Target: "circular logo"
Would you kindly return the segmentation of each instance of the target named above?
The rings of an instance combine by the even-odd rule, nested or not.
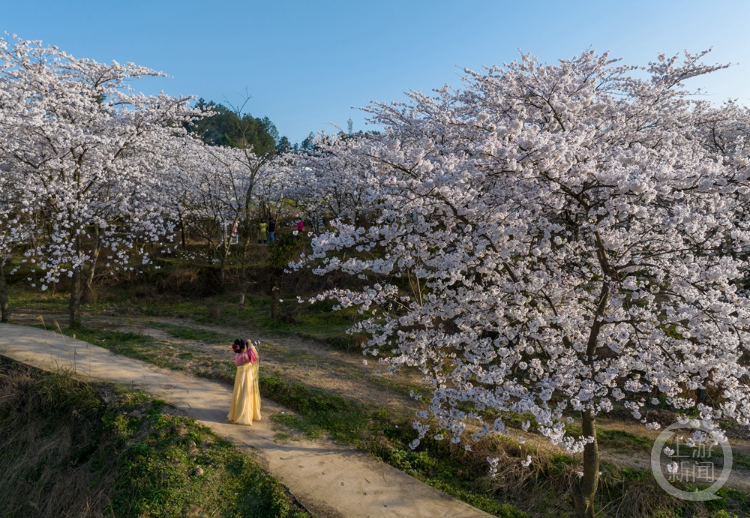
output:
[[[690,501],[706,501],[722,498],[715,494],[726,482],[730,475],[732,466],[732,453],[730,445],[723,434],[717,434],[714,426],[694,418],[684,423],[675,423],[663,430],[655,442],[651,454],[651,468],[657,483],[668,493],[677,498]],[[712,484],[701,491],[685,491],[673,486],[674,482],[702,484]],[[715,465],[719,445],[724,462],[720,466]],[[662,465],[662,453],[670,459],[665,466]],[[667,472],[666,477],[663,471],[665,467]]]

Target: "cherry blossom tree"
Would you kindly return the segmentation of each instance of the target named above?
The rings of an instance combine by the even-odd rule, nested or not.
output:
[[[292,153],[256,155],[251,148],[241,148],[241,154],[238,161],[243,169],[243,176],[245,188],[243,229],[244,233],[240,285],[241,292],[239,305],[244,306],[248,284],[246,256],[251,239],[255,234],[253,223],[253,216],[260,220],[266,213],[270,216],[272,212],[279,216],[286,200],[286,190],[294,161],[294,157]]]
[[[252,231],[250,223],[255,216],[268,210],[269,204],[281,204],[284,179],[290,168],[289,156],[257,156],[249,149],[206,145],[197,139],[186,137],[174,149],[172,161],[173,184],[176,188],[172,196],[175,217],[184,225],[188,225],[209,244],[210,259],[219,263],[221,287],[225,285],[225,266],[232,249],[231,235],[239,232],[241,224],[245,227],[244,232],[246,239],[242,246],[243,262]],[[246,283],[244,273],[240,281],[243,295]]]
[[[297,165],[291,173],[286,190],[285,196],[297,202],[303,211],[314,222],[332,219],[347,221],[353,224],[365,214],[369,205],[363,198],[367,189],[367,184],[361,181],[366,171],[360,170],[363,163],[358,154],[344,151],[350,149],[359,149],[362,140],[370,137],[366,133],[360,136],[322,135],[315,140],[315,148],[308,153],[303,153],[296,158]]]
[[[251,117],[244,110],[251,97],[247,90],[237,105],[225,100],[234,116],[232,120],[232,147],[235,151],[223,153],[214,149],[208,150],[219,160],[236,171],[233,182],[244,188],[244,193],[236,192],[235,200],[244,202],[241,219],[235,223],[238,237],[242,239],[240,286],[240,305],[244,307],[247,285],[247,255],[250,243],[257,231],[252,216],[259,216],[263,203],[257,203],[255,199],[259,187],[268,176],[273,176],[276,170],[275,165],[279,163],[275,154],[272,140],[270,149],[257,139],[257,125],[260,121]],[[266,133],[267,137],[279,136],[273,127],[271,133]],[[255,145],[262,145],[258,149]]]
[[[723,68],[700,63],[705,53],[678,58],[661,56],[646,67],[627,67],[592,51],[554,65],[542,64],[528,54],[517,62],[479,72],[466,70],[463,90],[440,89],[434,97],[411,91],[411,103],[376,104],[368,108],[372,121],[387,128],[384,134],[330,149],[339,164],[354,164],[334,174],[358,180],[371,221],[355,224],[341,218],[331,222],[333,229],[313,238],[313,255],[295,264],[322,274],[337,270],[372,281],[362,290],[333,289],[319,295],[371,313],[354,329],[371,333],[363,353],[377,355],[393,370],[405,365],[418,367],[434,388],[429,410],[442,432],[458,443],[508,431],[502,417],[486,420],[484,410],[524,413],[542,435],[584,458],[581,477],[574,489],[576,516],[593,518],[599,470],[595,417],[622,406],[649,429],[660,425],[644,419],[644,410],[661,403],[682,415],[696,411],[717,441],[724,434],[716,422],[727,418],[746,426],[750,421],[750,392],[743,355],[750,347],[750,302],[739,289],[750,244],[747,196],[750,186],[744,130],[736,117],[692,98],[683,81]],[[712,122],[722,120],[722,148],[708,138]],[[699,390],[712,390],[716,397],[710,402],[695,400]],[[582,435],[567,433],[566,422],[580,421]],[[421,440],[431,428],[419,420],[414,424]]]
[[[22,183],[23,203],[44,208],[48,237],[28,254],[38,256],[44,274],[42,290],[65,275],[71,277],[70,326],[80,326],[81,279],[86,264],[91,280],[102,248],[112,250],[112,260],[127,268],[134,241],[157,240],[170,230],[170,223],[164,216],[161,183],[167,179],[160,173],[166,165],[159,146],[163,142],[184,133],[183,124],[192,120],[198,113],[188,106],[189,98],[177,98],[162,94],[148,96],[133,92],[127,82],[145,76],[161,77],[165,74],[129,63],[104,65],[87,59],[77,59],[54,47],[43,47],[41,42],[17,39],[12,43],[0,40],[0,152],[3,162],[13,169]]]
[[[218,257],[214,259],[220,263],[220,285],[223,289],[225,282],[225,265],[231,249],[230,233],[238,224],[245,208],[244,202],[247,189],[242,162],[237,160],[242,154],[241,150],[225,147],[210,148],[201,142],[194,139],[189,153],[184,153],[179,159],[181,169],[188,172],[189,183],[184,184],[185,192],[190,194],[192,199],[188,204],[191,208],[191,217],[194,223],[194,227],[208,242],[211,250],[216,249]]]
[[[30,241],[30,236],[34,229],[35,218],[30,206],[23,204],[23,197],[18,189],[19,181],[13,171],[6,167],[0,170],[0,321],[8,323],[10,316],[10,312],[6,278],[6,265],[12,256],[16,246]]]
[[[282,219],[289,215],[290,209],[288,196],[292,173],[295,168],[297,157],[292,153],[274,156],[267,164],[265,168],[265,173],[256,184],[255,204],[257,213],[278,219]]]
[[[715,156],[716,160],[731,167],[741,169],[748,167],[748,158],[750,154],[749,140],[750,136],[750,108],[740,106],[734,101],[728,101],[720,109],[712,110],[701,117],[697,135],[707,150]],[[745,260],[744,274],[745,278],[744,289],[750,291],[750,254],[741,254],[734,255]],[[750,207],[750,193],[743,189],[738,189],[737,192],[741,203],[745,208]],[[740,220],[734,223],[740,227],[747,224],[748,210],[736,212],[736,217]]]

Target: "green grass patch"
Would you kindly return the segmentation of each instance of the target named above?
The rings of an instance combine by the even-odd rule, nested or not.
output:
[[[173,337],[188,340],[202,341],[211,344],[231,343],[234,339],[224,334],[206,330],[189,327],[178,326],[161,322],[149,321],[148,326],[152,328],[163,330]]]
[[[141,392],[110,385],[93,385],[76,381],[69,370],[45,373],[3,359],[0,363],[0,391],[4,396],[0,401],[0,515],[9,518],[32,516],[115,516],[119,518],[200,516],[304,518],[310,516],[286,492],[285,488],[229,443],[189,418],[178,415],[165,403]]]
[[[188,318],[204,324],[219,324],[231,327],[236,326],[249,326],[266,335],[283,337],[294,335],[323,342],[339,349],[358,352],[360,343],[365,339],[365,335],[350,335],[345,332],[361,317],[354,308],[334,312],[331,303],[326,302],[298,304],[295,297],[282,295],[281,310],[285,317],[277,319],[270,318],[270,296],[247,296],[245,307],[240,308],[236,301],[226,296],[216,296],[199,301],[185,300],[168,303],[144,302],[136,308],[143,314],[150,316],[166,316]],[[195,330],[172,325],[150,322],[149,326],[160,328],[172,333],[175,337],[208,341],[216,339],[220,342],[227,336],[208,331],[193,334]]]
[[[69,294],[57,292],[53,294],[51,290],[43,291],[30,288],[17,284],[8,286],[9,300],[12,307],[22,307],[26,308],[52,312],[67,312],[69,307]]]
[[[259,382],[261,394],[298,412],[302,415],[276,414],[273,419],[314,439],[326,434],[330,439],[343,443],[361,446],[362,432],[378,423],[384,426],[391,426],[387,414],[358,403],[312,388],[300,383],[290,382],[275,374],[271,376],[261,376]]]
[[[598,428],[596,431],[597,441],[600,446],[608,449],[628,451],[633,450],[650,452],[653,446],[654,441],[648,437],[638,435],[622,430]],[[583,431],[580,424],[568,424],[565,429],[574,436],[581,436]]]

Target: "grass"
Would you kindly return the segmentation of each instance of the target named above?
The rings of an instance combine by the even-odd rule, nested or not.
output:
[[[597,441],[601,447],[614,451],[625,452],[642,451],[650,454],[654,443],[649,437],[642,436],[620,430],[597,428]],[[733,467],[738,468],[746,469],[750,468],[750,456],[740,452],[733,452]],[[711,449],[711,455],[704,458],[705,460],[720,461],[717,465],[723,465],[723,452],[720,446]],[[576,436],[582,434],[580,425],[574,424],[568,424],[565,428]],[[696,448],[689,448],[683,442],[680,446],[684,453],[692,455]],[[671,441],[667,441],[665,445],[669,446],[673,449],[677,448],[676,442]]]
[[[283,378],[279,373],[260,377],[261,394],[294,410],[297,414],[277,414],[273,420],[284,427],[276,436],[276,440],[287,441],[300,434],[312,439],[324,437],[362,449],[434,487],[496,516],[517,518],[525,515],[520,509],[536,515],[553,517],[566,516],[570,509],[568,478],[580,461],[572,456],[544,454],[520,447],[513,441],[495,441],[475,446],[475,452],[467,453],[444,441],[425,440],[416,452],[407,446],[416,436],[409,419],[392,415],[385,409],[372,407]],[[724,510],[750,512],[750,504],[741,494],[728,494],[717,509],[708,509],[704,504],[686,504],[674,501],[659,489],[649,472],[603,464],[604,473],[599,498],[599,509],[619,509],[613,516],[648,516],[647,509],[657,509],[662,518],[677,518],[685,515],[712,516],[711,512]],[[90,329],[78,329],[65,332],[122,354],[146,360],[156,364],[233,384],[235,369],[232,360],[218,360],[200,351],[172,350],[148,336]],[[623,450],[651,448],[651,442],[646,438],[622,431],[599,429],[599,441],[604,446]],[[487,478],[486,456],[501,456],[505,471],[503,483]],[[520,469],[520,463],[529,453],[536,457],[531,471]],[[505,419],[515,422],[524,420],[522,415],[507,415]],[[571,424],[571,431],[581,433]]]
[[[216,510],[223,516],[307,516],[299,509],[295,509],[283,487],[246,456],[234,449],[232,445],[211,433],[209,429],[195,424],[191,419],[160,415],[150,418],[152,430],[142,441],[131,446],[123,452],[121,463],[128,477],[116,485],[112,508],[117,516],[170,515],[179,516],[183,510],[194,508]],[[191,447],[191,441],[202,446],[201,450]]]
[[[10,284],[8,288],[10,302],[13,307],[20,307],[52,312],[68,312],[69,294],[58,292],[54,294],[49,290],[43,292],[22,287],[22,286]]]
[[[82,313],[96,315],[131,315],[187,317],[204,324],[221,324],[227,326],[249,326],[265,334],[279,337],[294,335],[319,341],[343,350],[359,350],[359,345],[366,337],[360,334],[352,335],[345,333],[361,316],[354,307],[334,312],[332,302],[298,303],[296,297],[282,293],[281,309],[285,319],[270,319],[270,297],[265,295],[247,296],[245,308],[239,307],[235,295],[218,295],[206,298],[198,298],[167,296],[162,297],[156,296],[142,286],[136,286],[129,290],[117,287],[99,289],[98,298],[93,302],[82,302]],[[68,292],[37,291],[17,282],[9,284],[9,296],[13,307],[51,312],[67,313],[69,297]],[[182,335],[174,334],[177,338],[194,339],[213,343],[220,338],[209,331],[193,334],[201,330],[186,329]],[[174,325],[172,329],[162,328],[168,332],[181,333]],[[165,326],[169,324],[149,323],[152,327]],[[22,279],[22,272],[13,277]]]
[[[227,442],[191,419],[176,414],[168,405],[141,392],[105,384],[93,385],[76,381],[69,370],[44,373],[3,359],[0,364],[0,451],[0,515],[11,518],[26,516],[52,517],[63,516],[171,517],[194,516],[305,518],[310,516],[288,494],[283,486],[264,472],[262,468]]]
[[[389,415],[385,409],[372,408],[274,375],[260,377],[262,394],[295,410],[297,414],[277,415],[274,420],[286,429],[277,433],[276,440],[287,441],[300,434],[313,438],[324,436],[362,449],[434,487],[496,516],[524,516],[520,508],[537,516],[566,516],[570,511],[569,481],[573,468],[581,462],[572,456],[544,454],[501,442],[486,443],[470,455],[443,442],[427,440],[414,452],[407,445],[416,436],[408,420]],[[284,336],[297,335],[316,339],[346,350],[356,349],[361,338],[344,333],[359,317],[354,310],[333,313],[330,303],[301,304],[283,297],[282,311],[288,318],[272,321],[267,314],[271,299],[265,296],[249,297],[245,308],[240,308],[234,299],[225,295],[199,300],[111,300],[88,306],[88,311],[188,317],[202,323],[216,323],[228,326],[250,326],[268,335]],[[659,489],[648,472],[604,464],[598,506],[604,516],[657,516],[662,517],[748,515],[750,508],[745,495],[728,491],[723,501],[709,504],[693,504],[674,501]],[[218,360],[202,352],[179,350],[134,333],[120,333],[92,330],[76,330],[78,337],[118,352],[163,366],[230,383],[234,380],[235,367],[230,360]],[[652,443],[648,438],[622,431],[599,429],[598,434],[600,446],[622,451],[650,450]],[[151,322],[150,326],[159,328],[178,338],[215,343],[227,341],[228,336],[187,327]],[[486,454],[502,456],[503,480],[486,479]],[[528,454],[535,456],[531,470],[520,469],[520,461]],[[524,416],[504,416],[508,421],[523,422]],[[384,378],[375,378],[376,382],[393,383]],[[61,304],[50,298],[49,305]],[[403,387],[393,385],[394,389],[403,392]]]
[[[205,343],[212,344],[230,343],[234,340],[227,335],[211,331],[189,327],[178,326],[161,322],[149,321],[148,326],[154,328],[163,330],[173,337],[188,340],[201,341]]]
[[[617,451],[644,451],[650,453],[654,443],[649,437],[637,435],[626,431],[613,429],[607,429],[599,427],[596,431],[597,441],[600,447],[602,447]],[[568,424],[565,428],[570,433],[576,436],[582,435],[582,429],[580,424]]]
[[[299,304],[295,299],[282,297],[281,310],[287,317],[280,319],[270,319],[270,297],[264,296],[248,297],[244,308],[239,307],[236,301],[226,296],[215,296],[203,301],[184,300],[170,303],[142,304],[139,310],[144,315],[155,316],[187,317],[204,324],[221,324],[227,326],[235,326],[250,327],[267,335],[280,337],[293,335],[320,341],[342,350],[358,350],[360,344],[364,339],[364,335],[352,335],[345,333],[360,316],[353,308],[340,311],[332,311],[332,304],[325,302]],[[190,336],[178,336],[182,338],[193,338]],[[210,335],[205,335],[210,340]]]

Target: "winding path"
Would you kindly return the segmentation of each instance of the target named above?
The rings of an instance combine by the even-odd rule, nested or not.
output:
[[[110,382],[135,387],[166,401],[260,460],[270,474],[282,482],[304,507],[319,518],[485,518],[491,516],[445,494],[362,452],[324,440],[302,440],[283,443],[275,443],[270,417],[281,412],[294,413],[268,400],[263,401],[263,419],[250,427],[229,424],[225,420],[232,389],[226,385],[151,365],[145,362],[114,354],[106,349],[39,329],[0,323],[0,355],[45,370],[61,367],[73,368],[81,380]]]

